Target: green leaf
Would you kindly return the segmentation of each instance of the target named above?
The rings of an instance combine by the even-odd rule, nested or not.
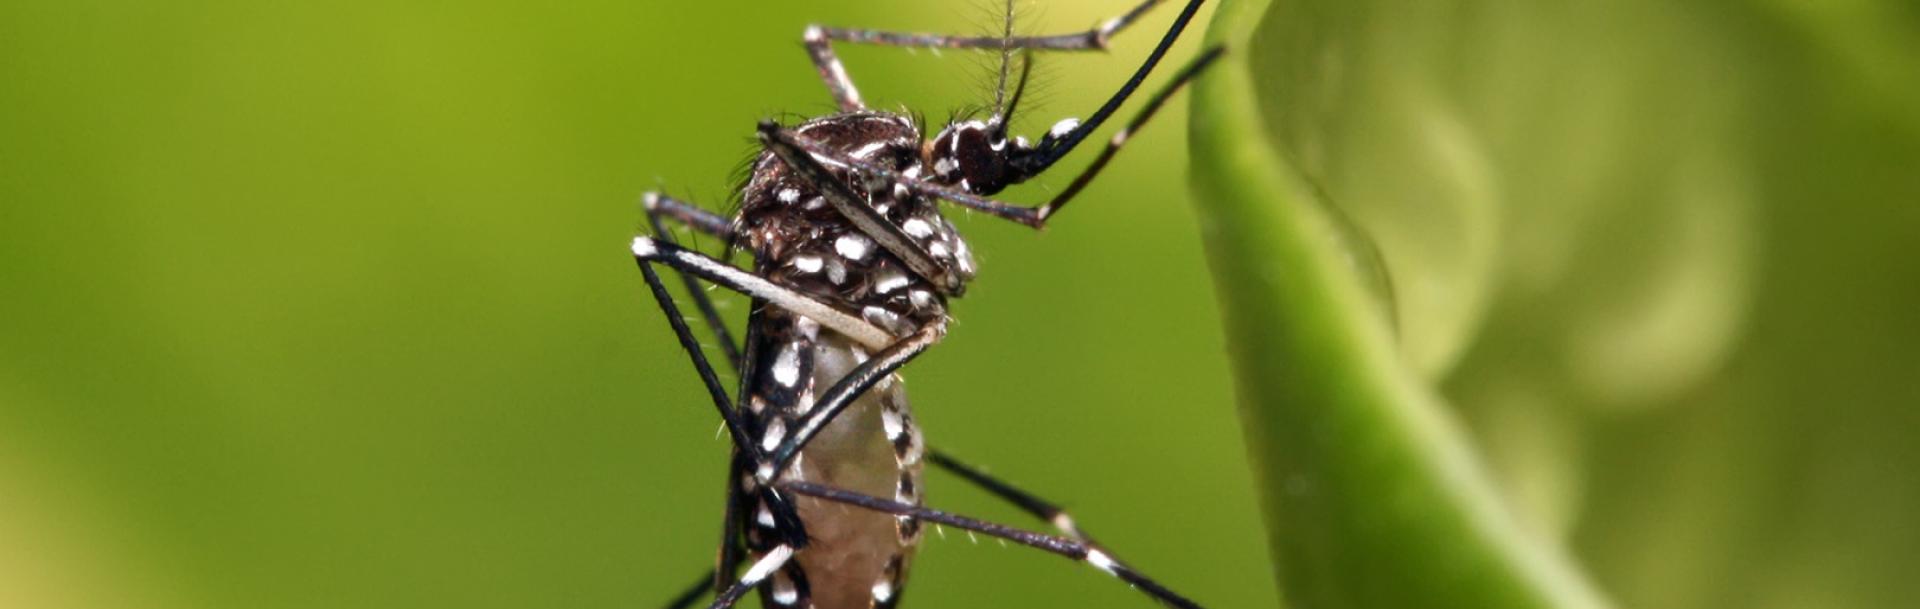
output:
[[[1920,18],[1910,3],[1880,1],[1671,3],[1647,0],[1570,4],[1293,1],[1223,3],[1212,36],[1234,59],[1198,84],[1192,124],[1197,205],[1224,313],[1246,429],[1284,592],[1296,604],[1315,607],[1586,606],[1804,608],[1895,606],[1914,596],[1915,512],[1913,417],[1920,246],[1920,103]]]
[[[1223,313],[1241,406],[1284,594],[1299,607],[1599,607],[1607,605],[1555,545],[1529,533],[1499,496],[1461,429],[1428,379],[1457,358],[1462,338],[1486,306],[1479,300],[1387,286],[1392,257],[1378,254],[1372,239],[1386,231],[1400,245],[1416,239],[1436,222],[1448,221],[1449,242],[1432,244],[1417,274],[1471,295],[1486,293],[1490,258],[1485,246],[1492,221],[1491,185],[1462,126],[1411,90],[1398,97],[1419,106],[1401,117],[1424,128],[1426,155],[1408,158],[1409,183],[1441,183],[1449,186],[1426,197],[1435,205],[1395,217],[1399,223],[1357,226],[1330,202],[1302,149],[1279,145],[1268,104],[1298,101],[1334,87],[1301,89],[1282,99],[1269,93],[1304,83],[1273,67],[1285,61],[1336,61],[1338,31],[1315,39],[1327,53],[1302,58],[1300,40],[1262,38],[1297,33],[1266,17],[1268,2],[1222,3],[1210,37],[1230,49],[1226,60],[1197,84],[1192,122],[1193,168],[1200,222]],[[1392,198],[1391,183],[1365,196],[1377,200]],[[1423,313],[1393,319],[1404,306]],[[1311,26],[1340,25],[1331,17]]]

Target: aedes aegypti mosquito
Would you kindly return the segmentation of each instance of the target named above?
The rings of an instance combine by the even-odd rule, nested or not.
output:
[[[848,609],[897,606],[923,521],[973,531],[1082,561],[1173,607],[1198,606],[1123,563],[1081,531],[1061,508],[925,446],[895,371],[943,337],[947,323],[946,298],[960,296],[976,271],[968,246],[938,208],[943,200],[1038,229],[1076,195],[1172,95],[1221,54],[1216,47],[1194,59],[1154,96],[1070,185],[1041,207],[1026,207],[985,198],[1045,172],[1090,136],[1136,91],[1190,22],[1204,0],[1189,0],[1149,56],[1117,91],[1085,121],[1061,120],[1036,143],[1007,134],[1031,69],[1031,52],[1104,50],[1110,38],[1165,0],[1148,0],[1086,32],[1044,36],[1013,36],[1011,0],[1002,37],[967,37],[808,26],[804,46],[840,110],[790,127],[763,120],[757,131],[761,146],[731,219],[655,193],[643,199],[653,235],[634,238],[631,248],[649,287],[703,382],[734,444],[723,539],[717,567],[669,605],[683,608],[713,589],[713,609],[729,608],[750,590],[760,589],[763,605],[781,608]],[[929,141],[910,117],[868,109],[833,51],[833,42],[928,48],[1000,50],[999,83],[989,118],[951,122]],[[925,508],[920,491],[923,460],[954,473],[1055,526],[1060,536],[1031,532]],[[741,380],[737,400],[729,395],[652,265],[675,269]],[[676,245],[660,221],[674,220],[753,254],[752,272]],[[745,294],[753,301],[743,348],[736,345],[697,278]],[[1023,64],[1010,96],[1007,84],[1017,50]],[[745,574],[733,575],[750,558]]]

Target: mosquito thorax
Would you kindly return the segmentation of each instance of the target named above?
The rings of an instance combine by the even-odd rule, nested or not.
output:
[[[946,296],[932,281],[915,273],[871,236],[861,231],[828,203],[820,189],[795,174],[769,151],[756,158],[744,189],[736,226],[743,245],[754,255],[757,270],[770,280],[836,304],[899,336],[946,315]],[[963,283],[976,272],[970,250],[954,226],[941,215],[938,203],[888,179],[829,161],[825,164],[877,212]],[[907,116],[881,112],[853,112],[812,119],[792,128],[795,133],[829,149],[913,179],[926,173],[919,128]]]

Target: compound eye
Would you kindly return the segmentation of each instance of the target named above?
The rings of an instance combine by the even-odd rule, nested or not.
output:
[[[993,136],[983,129],[962,129],[956,133],[958,139],[955,149],[958,172],[962,178],[961,185],[974,193],[989,194],[1003,189],[1007,185],[1006,174],[1007,158],[1006,141],[1003,137]]]

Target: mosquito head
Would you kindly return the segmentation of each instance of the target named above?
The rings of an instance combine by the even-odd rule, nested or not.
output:
[[[997,118],[987,121],[976,120],[950,124],[930,142],[927,152],[927,162],[933,169],[932,181],[957,186],[973,194],[992,195],[1011,185],[1022,183],[1046,168],[1038,160],[1076,130],[1080,123],[1077,119],[1069,118],[1056,123],[1036,146],[1023,137],[1009,137],[1003,120]]]

